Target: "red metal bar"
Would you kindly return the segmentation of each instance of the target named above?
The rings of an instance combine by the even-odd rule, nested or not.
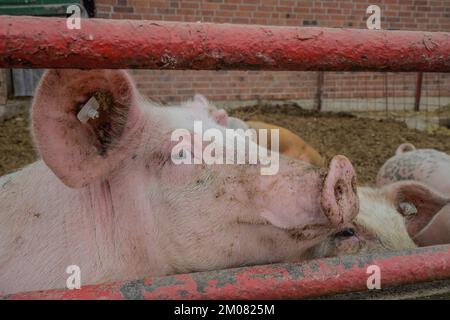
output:
[[[381,269],[381,287],[385,288],[413,283],[450,278],[450,246],[446,245],[393,252],[314,260],[303,263],[283,264],[258,266],[216,271],[186,274],[153,278],[142,280],[109,284],[83,286],[80,290],[55,290],[20,293],[4,296],[5,299],[270,299],[293,298],[309,298],[333,294],[367,290],[367,266],[376,265]]]
[[[80,30],[69,30],[66,26],[66,19],[54,18],[0,16],[0,68],[134,68],[157,69],[198,69],[213,70],[217,69],[242,70],[256,69],[277,70],[355,71],[359,70],[374,71],[450,72],[450,33],[438,32],[396,31],[325,28],[281,27],[270,26],[142,21],[91,19],[82,20]]]

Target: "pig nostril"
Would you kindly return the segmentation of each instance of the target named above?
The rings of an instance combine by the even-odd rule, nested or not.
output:
[[[340,202],[342,200],[344,193],[344,189],[343,184],[341,180],[339,180],[336,185],[335,188],[335,198],[337,202]]]

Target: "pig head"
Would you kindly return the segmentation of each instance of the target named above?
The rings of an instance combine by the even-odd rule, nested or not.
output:
[[[145,101],[139,95],[127,72],[110,70],[49,70],[43,76],[34,99],[32,111],[32,132],[41,160],[8,177],[8,181],[0,186],[0,292],[11,292],[64,287],[68,276],[65,272],[67,265],[80,266],[82,284],[133,279],[151,276],[302,259],[306,251],[355,218],[359,208],[354,169],[344,156],[333,157],[327,172],[299,161],[281,158],[279,174],[271,176],[260,175],[259,165],[237,165],[173,164],[171,153],[174,143],[171,139],[172,130],[183,128],[193,134],[193,120],[203,121],[203,126],[225,130],[209,117],[207,108],[197,107],[195,101],[187,105],[161,107]],[[84,123],[77,118],[82,106],[93,96],[99,103],[98,115]]]
[[[414,234],[414,241],[421,246],[433,245],[450,243],[450,155],[433,149],[416,149],[415,146],[409,143],[404,143],[399,146],[396,151],[394,156],[387,160],[380,170],[377,176],[377,185],[381,187],[400,181],[409,180],[414,180],[425,184],[436,192],[441,194],[442,198],[447,199],[447,204],[440,209],[439,212],[434,212],[428,225],[418,233]]]

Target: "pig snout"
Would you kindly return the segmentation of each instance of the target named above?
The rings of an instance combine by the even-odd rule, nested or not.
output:
[[[352,221],[356,216],[359,210],[359,200],[357,195],[356,182],[356,173],[350,161],[345,156],[337,155],[331,160],[328,173],[325,179],[321,196],[321,205],[324,213],[333,226],[337,226]]]

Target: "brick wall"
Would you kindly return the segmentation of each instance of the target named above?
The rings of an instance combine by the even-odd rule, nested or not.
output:
[[[96,0],[97,17],[112,19],[134,19],[176,21],[253,24],[292,26],[308,26],[366,28],[366,9],[371,4],[378,4],[381,9],[381,28],[388,29],[434,31],[450,31],[450,0],[382,0],[376,1],[354,0],[173,0]],[[201,93],[214,101],[220,101],[224,104],[245,104],[261,100],[296,100],[308,106],[313,106],[317,88],[317,72],[209,71],[179,71],[135,70],[134,75],[141,92],[153,99],[164,102],[177,101],[190,97],[195,93]],[[324,77],[323,96],[324,101],[333,101],[337,99],[376,99],[386,97],[414,97],[415,74],[347,73],[326,72]],[[450,77],[446,75],[427,75],[425,83],[427,89],[426,94],[433,95],[450,96]]]

